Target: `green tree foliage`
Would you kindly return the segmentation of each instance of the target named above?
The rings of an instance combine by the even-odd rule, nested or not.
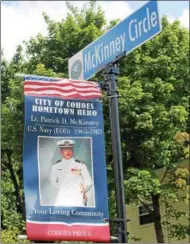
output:
[[[27,51],[26,52],[29,59],[28,65],[29,69],[28,72],[33,72],[38,64],[40,63],[44,64],[46,68],[51,69],[57,73],[63,73],[62,75],[67,78],[68,70],[68,59],[95,39],[103,33],[102,29],[105,23],[105,18],[103,13],[100,8],[96,9],[95,2],[91,2],[89,7],[86,6],[80,11],[69,3],[67,5],[70,11],[65,20],[58,22],[52,20],[44,13],[44,19],[48,27],[49,32],[47,37],[43,37],[40,33],[37,37],[31,38],[29,42],[26,42]]]
[[[126,191],[127,201],[131,202],[135,200],[146,206],[147,202],[153,202],[153,211],[149,211],[153,214],[156,233],[158,242],[164,242],[160,218],[159,203],[163,198],[167,196],[168,202],[171,198],[182,199],[177,193],[175,184],[170,181],[169,184],[164,184],[155,174],[153,170],[166,167],[166,175],[172,172],[176,166],[176,162],[185,157],[184,146],[176,142],[175,138],[178,132],[188,131],[187,125],[188,117],[188,102],[189,96],[188,92],[189,72],[188,59],[189,59],[188,36],[188,31],[180,27],[180,23],[177,21],[170,25],[165,17],[162,20],[163,29],[162,33],[136,50],[123,60],[121,67],[123,76],[118,82],[121,97],[120,102],[120,109],[123,151],[125,160],[126,182]],[[132,168],[127,170],[128,166]]]
[[[170,218],[178,219],[185,214],[173,209],[170,202],[179,200],[186,201],[179,194],[179,189],[185,189],[187,184],[186,179],[188,172],[178,167],[176,163],[188,155],[187,147],[188,143],[187,134],[189,130],[187,125],[188,115],[188,107],[189,57],[188,42],[189,32],[180,26],[178,21],[170,24],[165,16],[162,20],[163,31],[158,36],[147,42],[120,61],[120,72],[118,84],[118,90],[121,96],[119,103],[122,147],[125,178],[126,203],[134,202],[145,206],[153,216],[156,234],[158,242],[163,242],[163,224],[170,227],[170,235],[179,238],[184,238],[188,231],[186,226],[163,223],[160,217],[160,203],[165,202],[170,213]],[[113,20],[105,26],[106,22],[104,14],[101,8],[97,8],[95,2],[91,1],[90,5],[84,5],[83,9],[80,11],[71,4],[66,3],[70,13],[61,21],[57,22],[52,20],[44,12],[43,16],[48,28],[48,36],[44,37],[40,33],[26,42],[26,59],[24,59],[21,46],[18,46],[16,53],[9,65],[4,58],[1,64],[2,78],[2,212],[2,242],[17,242],[16,238],[17,234],[21,234],[25,232],[24,221],[25,217],[23,194],[22,158],[24,118],[23,79],[13,77],[15,73],[20,73],[42,75],[54,77],[67,77],[68,69],[68,59],[118,22],[118,20]],[[106,147],[108,167],[109,200],[110,218],[116,218],[115,207],[114,177],[113,170],[111,141],[110,124],[108,102],[105,95],[104,108],[106,140]],[[165,168],[164,178],[160,179],[156,174],[154,169]],[[153,209],[148,208],[149,201],[153,201]],[[100,73],[93,80],[102,80]],[[12,240],[8,239],[9,233],[12,233]],[[112,233],[117,232],[113,224]],[[166,184],[165,178],[169,179]]]
[[[3,103],[5,99],[8,95],[9,93],[9,89],[8,82],[10,78],[10,75],[8,71],[8,63],[5,59],[3,55],[3,51],[2,50],[1,57],[2,57],[1,64],[1,89],[2,95],[1,99],[2,103]]]
[[[3,96],[2,113],[2,142],[1,148],[2,156],[1,162],[2,168],[2,199],[1,203],[2,209],[1,213],[2,219],[2,242],[15,242],[17,241],[16,237],[19,232],[25,232],[25,212],[23,194],[23,190],[22,161],[23,122],[24,118],[23,107],[24,104],[23,99],[23,80],[14,80],[14,74],[17,72],[23,72],[23,66],[22,47],[18,45],[17,51],[10,64],[7,64],[4,74],[2,82],[2,88],[6,91]],[[11,236],[8,235],[12,232]]]

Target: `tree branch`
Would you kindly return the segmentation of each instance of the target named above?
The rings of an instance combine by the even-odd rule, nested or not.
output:
[[[166,176],[168,171],[168,169],[167,167],[162,178],[160,181],[160,183],[162,183]]]
[[[149,214],[151,214],[152,217],[154,217],[153,212],[149,206],[149,204],[147,204],[142,200],[140,196],[138,196],[138,198],[143,207],[145,207],[145,208]]]
[[[22,215],[25,220],[25,210],[24,203],[20,195],[20,187],[17,181],[16,176],[14,170],[12,166],[11,158],[12,152],[11,150],[7,150],[6,152],[7,156],[7,164],[6,164],[11,176],[11,177],[14,187],[16,195],[17,208],[18,212],[20,212]]]

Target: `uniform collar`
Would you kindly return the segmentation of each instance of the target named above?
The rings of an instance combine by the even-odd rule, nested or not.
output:
[[[62,158],[61,162],[64,163],[68,164],[72,162],[73,162],[74,158],[73,157],[69,159],[68,160],[64,158]]]

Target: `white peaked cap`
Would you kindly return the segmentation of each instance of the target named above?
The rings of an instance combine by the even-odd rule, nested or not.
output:
[[[74,146],[75,142],[72,140],[60,140],[62,141],[58,141],[57,144],[60,148],[69,148]]]

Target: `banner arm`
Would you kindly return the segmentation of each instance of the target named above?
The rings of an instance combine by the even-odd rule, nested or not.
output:
[[[16,73],[15,75],[14,73],[14,78],[21,77],[22,78],[23,76],[23,78],[27,75],[25,74]]]
[[[27,235],[18,235],[17,238],[19,240],[27,240]],[[118,242],[118,238],[113,236],[111,236],[110,239],[111,243],[114,243]]]

